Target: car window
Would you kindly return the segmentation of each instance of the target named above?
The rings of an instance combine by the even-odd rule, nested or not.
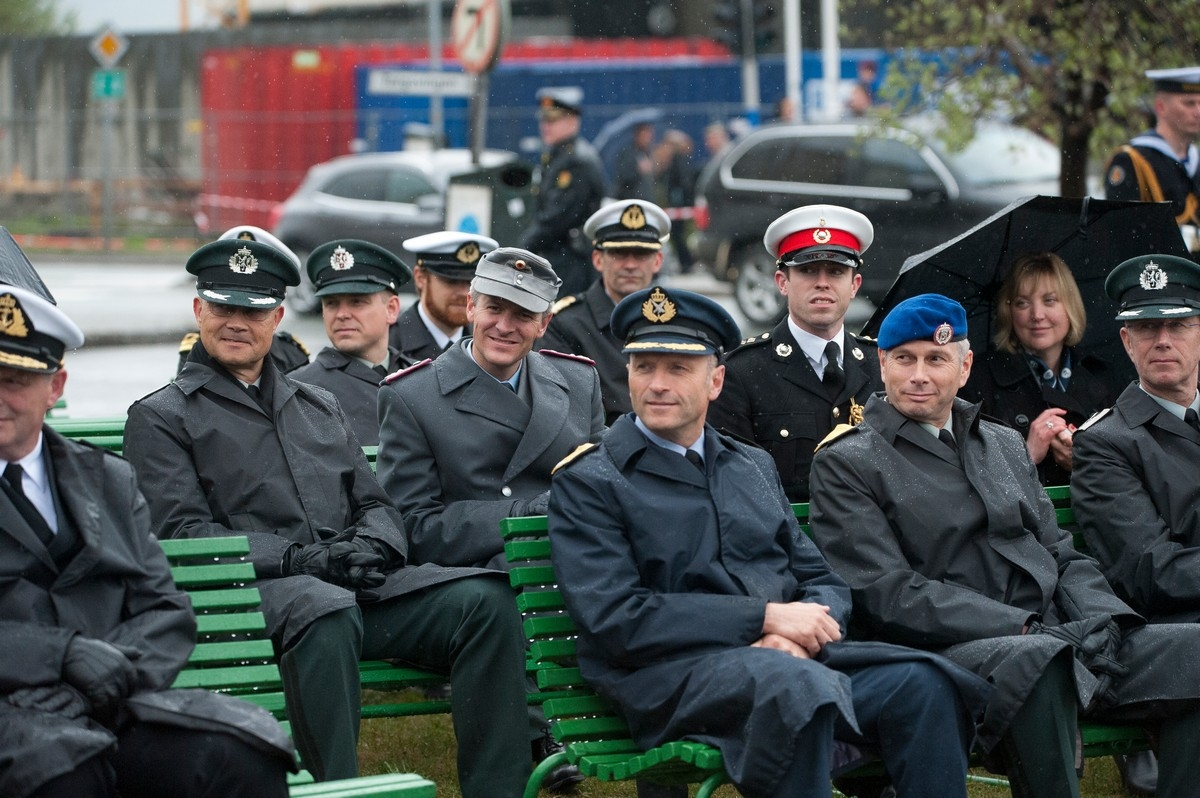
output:
[[[385,173],[378,169],[353,171],[334,176],[320,191],[335,196],[353,199],[368,200],[383,200],[385,196]]]
[[[842,182],[847,149],[853,143],[851,138],[827,136],[769,137],[747,149],[730,168],[733,179],[830,184]]]
[[[385,199],[390,202],[411,203],[416,203],[418,198],[431,194],[439,194],[438,189],[421,173],[413,169],[401,168],[387,171],[387,177]]]
[[[847,184],[886,188],[906,189],[922,181],[936,180],[933,170],[913,147],[900,141],[884,138],[871,138],[859,143],[851,153],[851,160],[846,177]]]

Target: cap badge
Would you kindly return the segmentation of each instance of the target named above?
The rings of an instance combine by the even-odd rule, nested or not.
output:
[[[849,422],[851,426],[856,426],[862,422],[864,417],[864,406],[857,403],[852,396],[850,403]]]
[[[821,218],[820,223],[823,226],[813,231],[813,240],[818,244],[825,244],[829,242],[831,238],[831,232],[823,227],[825,220]]]
[[[228,262],[231,270],[237,273],[246,275],[253,274],[258,269],[258,262],[251,251],[247,247],[243,247],[231,256]]]
[[[355,263],[355,259],[352,253],[341,246],[337,246],[330,256],[330,266],[336,271],[341,271],[351,269]]]
[[[642,305],[642,313],[644,318],[656,323],[667,323],[676,316],[676,306],[660,288],[656,287]]]
[[[1168,282],[1167,274],[1153,261],[1149,261],[1139,276],[1139,285],[1145,290],[1160,290],[1165,288]]]
[[[15,338],[22,338],[27,337],[29,333],[24,314],[16,298],[10,294],[0,295],[0,333]]]
[[[520,259],[513,261],[512,266],[515,269],[519,271],[524,271],[529,268],[525,261]]]
[[[624,228],[632,230],[639,230],[646,226],[646,217],[643,209],[640,205],[632,204],[621,214],[620,221]]]
[[[465,243],[457,249],[455,256],[458,261],[465,264],[469,264],[477,262],[481,255],[478,245],[473,240]]]
[[[933,339],[938,346],[948,344],[953,336],[953,327],[948,323],[943,322],[934,330]]]
[[[567,170],[563,170],[558,174],[556,182],[557,188],[562,189],[566,189],[572,183],[572,176],[571,172]]]
[[[855,346],[851,351],[854,358],[859,361],[863,361],[864,355],[861,349]]]
[[[776,346],[775,351],[778,356],[786,358],[790,356],[793,351],[791,345],[785,343],[781,343]]]

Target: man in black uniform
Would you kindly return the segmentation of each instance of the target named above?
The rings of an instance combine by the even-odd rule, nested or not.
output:
[[[281,374],[266,353],[282,314],[285,288],[299,284],[299,272],[284,253],[258,241],[224,240],[203,246],[188,259],[187,269],[197,276],[197,298],[192,301],[201,336],[178,379],[130,407],[123,447],[145,487],[153,523],[165,538],[247,534],[269,632],[277,648],[292,732],[307,767],[321,780],[356,775],[360,708],[359,659],[394,658],[450,676],[453,689],[452,712],[458,746],[458,773],[464,797],[521,796],[531,767],[524,739],[525,701],[523,634],[510,586],[496,571],[407,564],[409,543],[402,520],[381,489],[334,396]]]
[[[595,275],[587,259],[591,246],[581,228],[587,218],[598,209],[607,190],[601,160],[592,145],[579,135],[583,93],[579,87],[547,87],[537,91],[539,132],[545,148],[535,178],[535,211],[532,225],[524,231],[519,246],[549,260],[562,281],[561,294],[581,293],[592,283]]]
[[[14,798],[70,796],[287,796],[285,772],[295,761],[285,733],[268,713],[237,700],[203,690],[167,690],[193,650],[197,626],[187,596],[173,585],[167,561],[153,534],[145,503],[128,462],[99,449],[66,439],[44,424],[44,415],[62,395],[67,376],[62,356],[83,343],[81,330],[54,305],[27,289],[0,285],[0,539],[0,632],[6,649],[0,660],[0,794]]]
[[[1176,69],[1150,70],[1144,74],[1154,83],[1154,107],[1156,126],[1133,139],[1112,156],[1106,172],[1106,198],[1115,200],[1170,201],[1190,251],[1196,252],[1200,247],[1196,234],[1200,219],[1200,155],[1195,142],[1200,133],[1200,66]]]
[[[761,445],[773,455],[788,497],[793,502],[807,501],[809,471],[815,447],[836,424],[858,424],[868,397],[882,386],[874,341],[848,333],[843,322],[847,309],[861,284],[862,255],[873,241],[873,226],[861,213],[837,206],[815,205],[793,209],[769,225],[763,243],[777,261],[776,284],[787,298],[788,314],[772,331],[747,340],[729,356],[725,388],[710,408],[709,421],[718,429]]]
[[[408,239],[403,242],[404,249],[414,254],[413,278],[418,292],[418,301],[402,312],[390,331],[390,345],[399,350],[408,365],[436,357],[471,332],[466,313],[470,282],[474,276],[476,264],[483,255],[497,248],[498,242],[489,237],[471,233],[440,231]]]
[[[630,294],[648,287],[661,268],[663,260],[662,245],[670,236],[671,220],[661,208],[647,201],[628,199],[607,204],[591,216],[584,225],[584,233],[593,243],[592,264],[601,277],[583,293],[564,297],[552,306],[552,318],[538,349],[559,351],[589,357],[595,364],[600,378],[606,425],[632,409],[628,388],[627,359],[622,352],[623,344],[611,330],[610,319],[615,304]]]
[[[325,243],[312,251],[305,266],[321,303],[324,325],[331,344],[320,351],[313,362],[290,373],[293,379],[322,387],[334,395],[351,423],[360,445],[377,446],[379,437],[377,406],[378,385],[387,374],[408,365],[398,350],[388,346],[389,329],[399,314],[400,300],[396,290],[411,279],[409,267],[391,252],[370,242],[346,239]]]

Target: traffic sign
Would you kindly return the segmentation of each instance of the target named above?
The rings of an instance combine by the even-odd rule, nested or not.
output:
[[[92,39],[89,45],[89,50],[103,68],[110,69],[115,66],[128,48],[128,40],[111,27],[107,27]]]
[[[451,22],[451,36],[455,51],[465,70],[476,74],[489,71],[497,63],[508,34],[511,22],[510,0],[457,0]]]
[[[125,94],[126,78],[125,69],[105,69],[103,70],[96,70],[92,73],[91,90],[92,99],[100,99],[115,100],[123,98]]]

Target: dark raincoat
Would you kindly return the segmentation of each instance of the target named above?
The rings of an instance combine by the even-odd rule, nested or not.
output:
[[[359,443],[364,446],[377,446],[379,438],[378,401],[378,388],[384,377],[361,361],[332,347],[325,347],[317,355],[312,362],[288,374],[293,380],[321,387],[333,394],[344,414],[349,419]],[[387,367],[388,372],[396,371],[408,364],[398,350],[390,349]]]

